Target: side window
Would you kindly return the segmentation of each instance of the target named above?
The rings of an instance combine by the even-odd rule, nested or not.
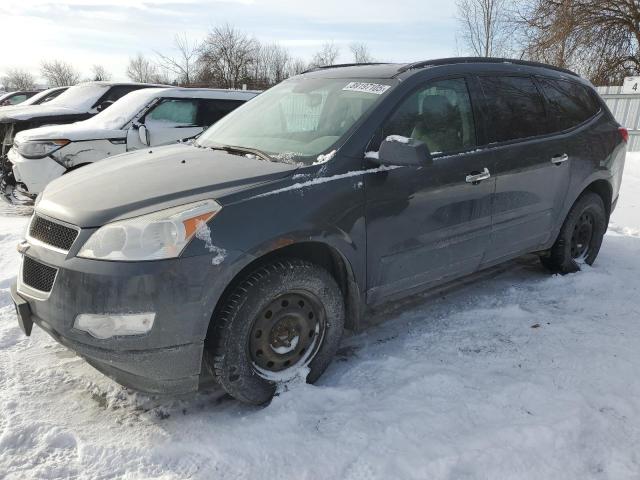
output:
[[[592,117],[598,112],[600,108],[590,92],[583,86],[573,82],[568,81],[542,78],[538,78],[540,86],[547,100],[549,107],[550,118],[553,123],[553,131],[563,131],[578,125]]]
[[[476,146],[476,135],[472,107],[465,79],[450,79],[440,81],[430,82],[422,88],[413,93],[401,103],[393,115],[383,126],[381,140],[391,135],[398,135],[422,141],[426,144],[432,154],[443,154],[463,151]]]
[[[41,104],[48,102],[52,100],[58,96],[66,90],[59,90],[53,92],[41,99],[38,103]]]
[[[96,102],[95,107],[108,101],[113,103],[125,95],[133,91],[141,89],[136,85],[117,85],[112,87]]]
[[[479,78],[487,104],[487,112],[490,123],[488,130],[489,143],[507,141],[537,136],[546,132],[546,118],[543,101],[532,79],[528,77],[503,77],[483,76]]]
[[[197,125],[207,127],[212,125],[229,113],[244,103],[244,101],[236,100],[202,99],[204,100],[200,100],[200,104],[197,121]]]
[[[165,99],[146,114],[144,123],[148,127],[183,127],[196,125],[197,104],[199,100],[193,99]]]
[[[15,105],[25,101],[28,97],[26,94],[19,94],[11,97],[9,100],[10,105]]]

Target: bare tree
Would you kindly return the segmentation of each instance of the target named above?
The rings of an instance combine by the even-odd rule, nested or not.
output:
[[[92,80],[97,81],[107,81],[111,79],[111,75],[104,66],[98,64],[92,65]]]
[[[509,18],[508,0],[456,0],[457,10],[457,16],[460,26],[460,37],[467,50],[473,55],[480,57],[502,56],[507,54],[509,50],[509,45],[511,25]]]
[[[340,53],[340,49],[332,42],[323,44],[320,50],[314,54],[311,61],[311,65],[317,67],[333,65],[338,57]]]
[[[289,62],[288,73],[287,71],[288,76],[292,76],[301,74],[309,68],[309,66],[303,59],[299,58],[294,58]]]
[[[200,48],[198,42],[189,40],[185,32],[181,34],[176,34],[174,38],[174,47],[178,52],[177,57],[173,57],[156,52],[159,58],[158,62],[163,68],[177,76],[177,82],[184,86],[189,86],[196,80],[198,63],[197,61]]]
[[[546,1],[532,0],[522,4],[519,11],[519,20],[523,46],[522,56],[529,59],[551,64],[565,68],[569,68],[580,47],[580,41],[573,35],[576,25],[574,7],[571,1],[565,1],[555,4]]]
[[[352,42],[349,47],[352,54],[354,63],[368,63],[375,62],[368,48],[367,44],[360,42]]]
[[[200,51],[199,62],[202,69],[201,78],[207,83],[228,88],[238,88],[250,79],[250,72],[255,62],[256,55],[259,45],[255,39],[228,24],[215,27],[208,35]]]
[[[148,83],[153,83],[158,81],[159,74],[157,66],[147,59],[139,52],[134,58],[130,58],[127,70],[127,75],[133,82]]]
[[[640,3],[636,0],[529,0],[519,11],[519,29],[525,39],[523,53],[525,57],[573,69],[588,77],[593,83],[601,85],[620,84],[625,76],[640,74]]]
[[[33,90],[35,87],[35,80],[32,74],[24,70],[16,69],[11,69],[2,77],[1,82],[6,90]]]
[[[289,52],[280,45],[275,43],[271,44],[258,46],[254,65],[255,77],[258,81],[262,81],[267,88],[280,82],[289,77],[289,64],[291,60]]]
[[[47,81],[51,87],[66,86],[76,85],[80,80],[80,75],[71,64],[68,63],[61,60],[54,60],[50,61],[42,61],[40,73]]]

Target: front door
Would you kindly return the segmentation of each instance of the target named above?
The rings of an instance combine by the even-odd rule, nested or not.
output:
[[[491,177],[475,182],[468,176],[486,172],[489,176],[493,166],[491,157],[476,149],[476,133],[473,110],[466,81],[463,77],[429,82],[409,95],[382,127],[381,139],[395,134],[424,141],[434,156],[433,164],[422,168],[402,167],[365,175],[367,236],[367,302],[374,304],[404,293],[473,272],[482,261],[491,233],[491,204],[496,181]]]
[[[202,132],[205,127],[198,125],[198,99],[163,99],[147,112],[141,122],[145,127],[148,133],[149,145],[144,144],[141,140],[136,127],[130,128],[127,137],[127,150],[129,151],[150,146],[157,146],[171,144],[183,139],[195,136]]]

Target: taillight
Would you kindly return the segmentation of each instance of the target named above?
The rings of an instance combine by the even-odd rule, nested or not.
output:
[[[618,130],[620,134],[621,137],[625,143],[628,143],[629,138],[629,134],[627,129],[623,127],[619,127]]]

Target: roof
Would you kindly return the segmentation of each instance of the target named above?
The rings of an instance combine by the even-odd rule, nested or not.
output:
[[[397,75],[399,68],[406,64],[390,63],[371,63],[369,64],[353,64],[335,65],[324,67],[318,67],[306,71],[303,74],[316,77],[337,78],[356,78],[360,77],[367,78],[393,78]]]
[[[160,84],[149,83],[133,82],[123,82],[101,81],[91,81],[87,82],[82,82],[75,85],[87,85],[92,84],[99,85],[107,87],[116,86],[128,86],[143,85],[159,87],[172,87],[172,85]]]
[[[218,99],[241,100],[248,100],[258,95],[261,91],[247,90],[234,90],[220,89],[196,88],[170,87],[172,88],[148,88],[134,91],[123,97],[124,98],[128,97],[131,98],[136,97],[141,98],[145,97],[151,99],[161,97],[184,98],[203,98]]]
[[[510,64],[528,67],[543,68],[560,72],[578,77],[576,73],[566,69],[536,62],[515,59],[476,57],[454,57],[450,58],[435,59],[409,63],[378,63],[333,65],[324,67],[316,67],[303,73],[315,76],[333,78],[356,78],[360,77],[381,78],[395,78],[407,72],[418,71],[427,68],[440,67],[463,64],[470,64],[483,65],[487,64],[506,65]]]

